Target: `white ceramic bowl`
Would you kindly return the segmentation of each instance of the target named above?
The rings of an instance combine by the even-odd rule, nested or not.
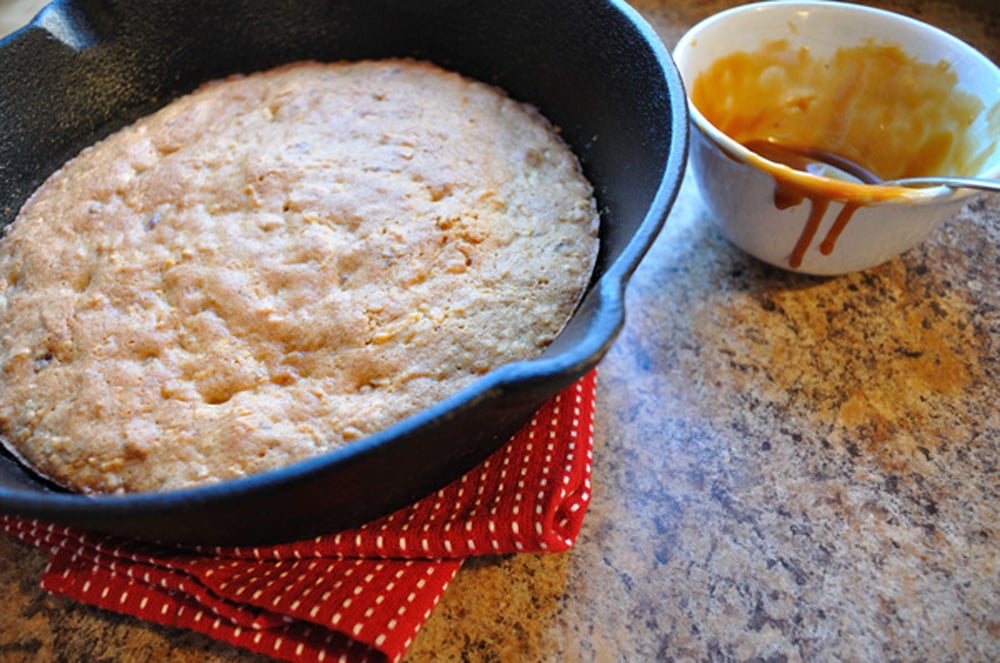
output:
[[[758,53],[765,43],[782,40],[793,61],[803,53],[826,64],[824,71],[835,70],[837,50],[896,46],[921,67],[939,65],[954,72],[956,81],[950,98],[979,97],[982,107],[957,137],[973,143],[978,159],[956,158],[933,174],[1000,178],[1000,68],[966,43],[932,26],[886,11],[838,2],[788,0],[749,4],[718,13],[690,29],[676,45],[673,56],[689,94],[692,128],[691,167],[710,211],[724,234],[735,244],[761,260],[786,269],[818,275],[835,275],[873,267],[915,246],[941,223],[954,215],[976,192],[939,188],[912,190],[860,184],[846,185],[819,175],[809,174],[759,156],[709,121],[695,102],[694,85],[718,60],[739,53]],[[813,90],[783,90],[781,94],[757,96],[775,104],[796,105],[790,100],[798,93],[801,110],[831,87],[824,81]],[[891,132],[868,133],[859,149],[884,156],[898,149]],[[880,111],[868,99],[865,106],[838,108],[826,118],[834,122],[860,117],[875,117]],[[720,99],[749,80],[747,71],[735,70],[734,78],[717,88]],[[775,197],[790,186],[805,199],[780,210]],[[849,220],[837,237],[830,234],[838,216]],[[733,113],[756,102],[743,103],[736,95]],[[906,76],[889,75],[882,82],[889,91],[892,80]],[[913,111],[918,121],[934,113]],[[714,95],[705,102],[706,108],[713,104]],[[806,230],[813,220],[813,234]]]

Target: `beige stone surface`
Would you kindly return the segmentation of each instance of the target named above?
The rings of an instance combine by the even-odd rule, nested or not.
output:
[[[0,36],[5,36],[24,25],[33,18],[36,13],[43,7],[45,3],[38,0],[0,0]]]
[[[797,276],[762,265],[730,246],[711,225],[696,190],[687,181],[665,229],[635,275],[627,295],[628,323],[600,369],[592,503],[577,547],[565,555],[483,558],[463,568],[414,644],[408,660],[531,661],[760,661],[875,660],[986,661],[1000,660],[1000,510],[997,475],[1000,429],[1000,195],[980,198],[914,250],[876,269],[832,280]],[[257,659],[189,633],[155,627],[46,596],[36,586],[45,555],[6,538],[0,542],[0,660],[102,660],[228,661]],[[901,0],[880,3],[948,28],[1000,61],[1000,29],[993,4]],[[693,22],[734,1],[642,0],[635,3],[669,45]]]

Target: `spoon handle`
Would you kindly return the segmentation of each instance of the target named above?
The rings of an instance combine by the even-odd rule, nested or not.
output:
[[[945,186],[953,189],[964,188],[983,190],[987,191],[1000,192],[1000,180],[980,178],[946,177],[913,177],[881,182],[881,185],[912,187],[922,187]]]

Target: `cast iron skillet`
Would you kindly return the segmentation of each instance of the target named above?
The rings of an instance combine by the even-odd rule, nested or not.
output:
[[[687,146],[685,95],[671,59],[654,33],[626,3],[616,0],[510,0],[487,2],[456,0],[231,0],[60,0],[45,8],[31,24],[0,43],[0,224],[9,225],[26,198],[51,172],[85,146],[207,80],[302,59],[334,60],[413,55],[504,88],[515,98],[536,104],[560,128],[595,187],[602,216],[599,261],[589,290],[568,326],[540,359],[504,366],[450,399],[349,447],[279,470],[203,488],[166,493],[94,497],[65,493],[37,479],[9,456],[0,456],[0,512],[149,540],[187,544],[266,544],[302,538],[357,525],[399,508],[457,478],[508,439],[545,399],[566,387],[598,363],[624,323],[623,299],[625,284],[663,224],[681,181]]]

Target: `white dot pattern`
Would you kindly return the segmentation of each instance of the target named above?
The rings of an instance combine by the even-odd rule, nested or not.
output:
[[[467,556],[513,552],[562,552],[573,546],[590,498],[595,370],[587,375],[542,406],[530,422],[504,446],[471,472],[419,502],[355,530],[279,546],[181,550],[113,538],[37,521],[0,516],[0,529],[53,554],[41,585],[50,592],[161,624],[188,628],[281,661],[400,661]]]

